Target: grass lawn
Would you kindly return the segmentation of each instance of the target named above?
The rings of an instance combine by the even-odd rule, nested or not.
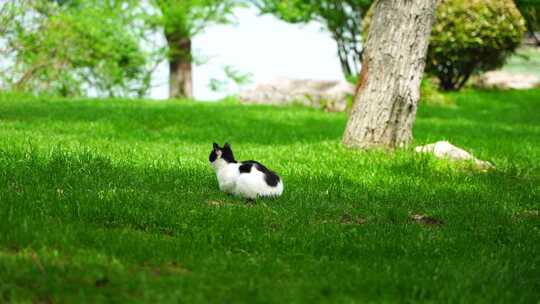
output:
[[[446,139],[495,164],[498,169],[486,174],[408,151],[388,152],[361,152],[343,148],[340,142],[346,119],[345,113],[331,114],[299,107],[244,106],[231,102],[214,104],[109,100],[69,100],[0,95],[0,302],[79,303],[83,302],[152,303],[293,303],[301,302],[364,303],[369,302],[540,303],[540,90],[517,92],[467,92],[453,95],[456,107],[421,106],[415,126],[415,145]],[[280,173],[285,183],[285,194],[277,200],[249,204],[219,192],[208,158],[213,141],[230,141],[238,159],[257,159]],[[412,221],[412,214],[425,214],[442,222],[440,226]]]

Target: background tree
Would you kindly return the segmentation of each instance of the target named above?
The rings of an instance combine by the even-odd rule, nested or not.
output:
[[[426,73],[437,78],[440,89],[444,91],[459,90],[464,86],[472,75],[491,70],[501,67],[521,43],[525,30],[524,21],[512,0],[438,0],[436,18],[431,35],[427,59]],[[364,20],[365,29],[369,29],[371,10]]]
[[[161,26],[168,45],[169,75],[169,94],[171,98],[186,97],[190,98],[193,96],[192,81],[192,64],[193,60],[192,47],[192,38],[203,31],[209,24],[226,23],[230,22],[234,7],[239,4],[238,1],[232,0],[154,0],[155,7],[159,9],[160,15],[154,25]]]
[[[537,46],[540,46],[540,36],[538,33],[540,30],[540,1],[536,0],[514,0],[517,7],[526,21],[527,29],[529,34],[534,40]]]
[[[435,12],[436,0],[411,0],[407,1],[379,0],[375,3],[374,11],[366,45],[358,87],[353,106],[346,128],[343,141],[346,146],[365,148],[380,147],[400,147],[408,145],[412,138],[412,128],[415,118],[422,76]]]
[[[331,34],[337,45],[337,52],[340,60],[342,71],[347,78],[356,77],[359,73],[363,54],[361,37],[363,17],[371,5],[372,0],[251,0],[263,14],[272,14],[281,19],[287,22],[296,23],[307,23],[311,21],[317,21],[323,24],[324,28]]]
[[[0,33],[2,62],[3,69],[0,73],[1,83],[4,89],[19,90],[36,93],[44,93],[57,94],[65,96],[84,95],[91,92],[100,95],[114,96],[121,95],[144,95],[149,87],[150,72],[147,68],[148,56],[139,45],[140,35],[133,26],[135,16],[129,1],[98,0],[82,1],[47,1],[27,0],[23,1],[4,2],[0,9],[0,22],[4,25]]]

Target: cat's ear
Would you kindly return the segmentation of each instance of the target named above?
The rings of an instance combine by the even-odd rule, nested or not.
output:
[[[219,150],[219,145],[218,144],[214,142],[213,145],[213,149],[215,150]]]
[[[230,144],[226,142],[224,145],[224,148],[227,149],[231,149],[231,148]]]

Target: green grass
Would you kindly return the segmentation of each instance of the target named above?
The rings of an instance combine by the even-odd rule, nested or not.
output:
[[[232,102],[214,104],[109,100],[70,100],[0,95],[0,302],[79,303],[83,302],[212,303],[282,303],[301,302],[364,303],[369,302],[540,303],[540,90],[519,92],[467,92],[450,96],[457,101],[454,107],[421,106],[415,126],[415,145],[446,139],[497,165],[497,170],[484,173],[407,151],[390,152],[361,152],[343,148],[340,142],[346,119],[344,114],[330,114],[299,107],[242,106]],[[207,161],[212,142],[230,141],[238,159],[257,159],[283,175],[285,193],[280,199],[249,204],[219,192],[215,176]],[[426,214],[445,223],[439,226],[430,226],[410,220],[412,214]]]

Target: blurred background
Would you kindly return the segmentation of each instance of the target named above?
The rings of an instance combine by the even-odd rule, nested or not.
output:
[[[254,8],[236,8],[234,12],[235,23],[226,25],[213,25],[193,40],[197,55],[205,61],[194,66],[194,98],[202,100],[212,100],[222,98],[229,94],[236,94],[240,88],[231,83],[226,86],[223,91],[216,92],[210,88],[211,79],[227,78],[224,74],[224,67],[231,66],[251,76],[249,80],[242,88],[253,86],[253,84],[267,82],[279,77],[326,79],[343,79],[335,45],[329,33],[323,30],[323,25],[317,21],[312,21],[306,24],[294,24],[283,21],[271,15],[262,15]],[[156,72],[156,84],[161,84],[153,89],[151,96],[155,98],[168,98],[168,75],[167,64],[162,64]],[[159,40],[164,46],[165,40]]]
[[[115,0],[1,0],[0,7],[0,84],[3,90],[67,96],[173,98],[193,98],[199,100],[218,100],[257,87],[263,89],[269,85],[284,96],[299,79],[309,88],[325,86],[329,81],[333,84],[354,83],[361,68],[362,42],[366,39],[372,0],[338,0],[324,1],[302,0],[225,0],[147,0],[143,1]],[[539,26],[538,1],[498,0],[467,1],[449,0],[440,2],[432,38],[426,73],[434,80],[425,80],[428,92],[457,90],[470,84],[481,87],[524,88],[536,87],[540,83]],[[341,90],[351,94],[351,87]],[[258,99],[252,93],[247,99]]]

